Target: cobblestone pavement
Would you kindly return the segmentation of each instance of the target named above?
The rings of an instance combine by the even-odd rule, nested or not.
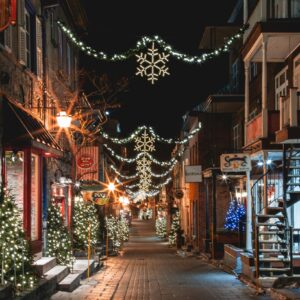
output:
[[[142,300],[151,299],[156,300],[161,299],[165,300],[172,299],[193,299],[216,300],[222,299],[233,300],[238,299],[242,300],[251,299],[271,299],[263,296],[255,296],[254,291],[244,285],[233,276],[223,272],[208,264],[193,257],[187,257],[183,258],[175,254],[175,250],[168,247],[166,243],[155,237],[154,232],[154,223],[149,220],[140,221],[135,220],[131,230],[130,241],[125,245],[123,254],[117,257],[110,257],[101,270],[89,279],[81,283],[81,286],[71,293],[63,292],[59,292],[52,296],[51,300],[79,299],[95,300],[118,299],[126,299]]]

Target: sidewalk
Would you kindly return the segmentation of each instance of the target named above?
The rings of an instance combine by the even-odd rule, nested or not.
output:
[[[156,300],[161,299],[193,299],[218,300],[222,299],[233,300],[237,299],[241,300],[254,299],[271,299],[267,297],[255,295],[255,291],[242,284],[240,281],[233,276],[222,271],[209,264],[194,257],[181,257],[176,254],[176,250],[168,247],[167,243],[163,242],[154,235],[154,222],[150,220],[139,221],[135,220],[132,227],[130,238],[124,249],[124,255],[110,258],[105,262],[105,266],[89,280],[84,281],[80,287],[72,293],[58,292],[51,299],[55,300],[74,299],[78,300],[83,299],[98,300],[113,299],[152,299]]]

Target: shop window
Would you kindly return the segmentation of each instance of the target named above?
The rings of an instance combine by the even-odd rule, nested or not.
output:
[[[39,197],[40,193],[39,178],[41,175],[39,172],[39,159],[38,155],[32,153],[31,158],[31,238],[33,241],[38,240],[39,210]]]
[[[6,176],[7,186],[10,191],[14,197],[15,202],[22,216],[23,215],[24,199],[24,153],[21,151],[16,152],[10,151],[5,151],[5,158]]]
[[[294,18],[300,18],[300,0],[291,0],[291,17]]]
[[[278,73],[275,77],[275,110],[279,110],[280,101],[280,97],[284,97],[287,96],[288,81],[287,74],[288,68],[286,67]]]

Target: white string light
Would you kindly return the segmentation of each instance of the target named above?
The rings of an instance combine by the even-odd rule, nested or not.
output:
[[[117,61],[122,61],[126,60],[135,55],[141,50],[147,47],[150,43],[154,42],[160,46],[160,48],[168,54],[176,59],[187,63],[194,64],[201,64],[206,61],[222,54],[223,53],[228,52],[230,45],[236,40],[241,38],[246,30],[250,26],[247,24],[243,25],[238,31],[237,33],[232,36],[225,42],[223,46],[208,53],[201,54],[200,56],[189,55],[189,54],[179,52],[179,51],[174,49],[171,45],[166,43],[163,39],[156,35],[152,37],[144,36],[136,43],[136,47],[128,50],[123,53],[119,54],[115,54],[109,55],[101,51],[96,50],[89,46],[85,43],[77,38],[70,28],[66,27],[59,19],[57,22],[59,26],[62,30],[67,36],[80,50],[86,54],[95,58],[95,59],[114,62]]]
[[[188,135],[188,136],[183,139],[182,140],[169,138],[170,139],[164,138],[162,137],[157,134],[152,127],[142,126],[138,127],[134,132],[132,132],[130,136],[126,138],[120,139],[109,136],[108,134],[103,131],[100,131],[100,134],[106,139],[116,144],[125,144],[130,143],[130,142],[135,140],[143,130],[148,130],[150,134],[156,141],[169,144],[186,144],[196,133],[200,131],[201,127],[201,122],[199,122],[197,127],[191,131]]]

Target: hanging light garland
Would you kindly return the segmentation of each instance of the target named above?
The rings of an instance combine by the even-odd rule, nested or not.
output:
[[[237,33],[232,36],[225,42],[223,46],[208,53],[201,54],[200,56],[196,56],[187,54],[174,49],[171,45],[167,43],[161,38],[157,35],[151,37],[145,36],[136,42],[136,46],[120,54],[115,54],[109,55],[101,51],[96,50],[89,46],[84,42],[78,39],[71,29],[66,26],[59,20],[57,22],[59,26],[62,30],[73,43],[82,51],[86,54],[93,57],[98,60],[114,62],[127,60],[133,56],[137,55],[139,51],[147,47],[150,43],[154,42],[160,46],[160,48],[168,54],[176,59],[187,63],[196,64],[201,64],[206,61],[222,54],[223,53],[228,52],[230,45],[236,40],[241,38],[249,26],[248,24],[243,25],[238,31]]]
[[[157,134],[152,127],[144,126],[146,125],[138,127],[135,131],[131,133],[129,137],[121,139],[115,138],[110,136],[102,130],[100,133],[104,138],[116,144],[126,144],[131,142],[135,140],[143,130],[148,130],[151,135],[156,141],[169,144],[186,144],[196,133],[200,131],[201,127],[201,122],[199,122],[196,128],[191,131],[188,135],[188,136],[183,139],[182,140],[169,138],[170,139],[164,138],[162,137]]]
[[[151,154],[147,153],[146,154],[142,153],[143,152],[137,154],[136,157],[132,158],[129,158],[123,157],[119,155],[112,149],[106,144],[103,144],[104,147],[109,151],[112,156],[122,162],[125,162],[130,164],[135,163],[142,157],[145,156],[151,161],[157,165],[164,167],[167,166],[171,166],[176,160],[176,158],[174,157],[168,161],[160,161],[154,158]]]

